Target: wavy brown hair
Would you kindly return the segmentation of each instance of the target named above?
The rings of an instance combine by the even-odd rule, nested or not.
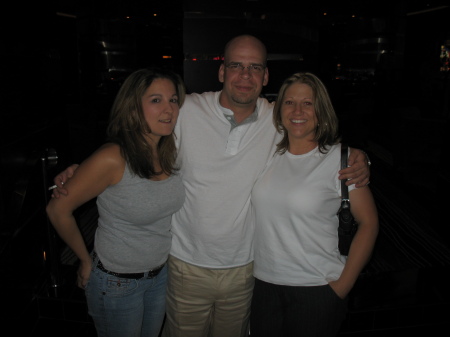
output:
[[[318,125],[315,132],[315,139],[318,143],[319,150],[322,154],[327,152],[327,146],[333,145],[339,142],[340,138],[338,132],[338,119],[330,99],[327,89],[320,79],[314,74],[306,72],[301,72],[292,75],[284,81],[278,93],[278,97],[275,104],[273,114],[273,122],[278,132],[283,135],[282,140],[278,143],[276,152],[283,154],[289,149],[289,141],[287,131],[282,124],[281,117],[281,108],[285,93],[288,87],[295,83],[302,83],[311,87],[314,95],[314,107],[316,116],[318,121]]]
[[[145,92],[155,79],[167,79],[173,82],[178,96],[178,106],[181,107],[185,98],[185,86],[180,76],[169,70],[161,68],[146,68],[135,71],[126,78],[117,95],[111,110],[107,134],[108,141],[118,144],[121,148],[121,152],[132,172],[140,177],[149,179],[164,172],[169,175],[178,170],[175,166],[177,151],[175,143],[175,136],[173,132],[170,135],[161,137],[157,147],[157,154],[160,161],[161,168],[161,172],[157,172],[153,164],[154,155],[151,148],[145,138],[145,134],[151,132],[150,128],[145,119],[142,106],[142,98]]]

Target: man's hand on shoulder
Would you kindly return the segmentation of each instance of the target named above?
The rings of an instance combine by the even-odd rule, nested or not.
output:
[[[350,185],[354,184],[357,188],[365,186],[370,183],[370,167],[371,163],[366,153],[360,149],[350,148],[350,154],[348,160],[348,167],[339,171],[339,179],[347,179],[346,185]]]

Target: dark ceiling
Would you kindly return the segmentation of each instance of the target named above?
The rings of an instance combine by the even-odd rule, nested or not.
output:
[[[207,15],[218,15],[235,16],[281,13],[292,16],[327,12],[332,15],[348,15],[349,12],[361,16],[385,15],[396,6],[402,5],[407,13],[412,13],[430,10],[443,6],[448,6],[448,0],[403,0],[399,1],[379,0],[343,0],[339,1],[329,0],[322,0],[312,1],[308,3],[296,2],[289,0],[230,0],[224,1],[202,0],[170,0],[166,1],[136,0],[55,0],[53,3],[56,10],[73,15],[94,15],[105,16],[128,15],[152,15],[156,12],[179,14],[192,13]]]

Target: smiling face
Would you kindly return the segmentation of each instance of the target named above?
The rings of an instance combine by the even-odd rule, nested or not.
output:
[[[316,147],[315,135],[317,126],[317,119],[314,102],[315,99],[313,90],[309,85],[297,82],[290,85],[285,92],[281,102],[281,122],[288,135],[289,139],[290,148],[300,146],[303,148]]]
[[[142,98],[142,106],[144,117],[151,132],[145,135],[155,144],[157,144],[162,136],[167,136],[172,133],[178,118],[179,112],[178,97],[174,83],[170,80],[165,78],[156,78],[146,90]]]
[[[224,58],[224,62],[219,69],[219,81],[223,83],[223,90],[220,99],[221,105],[234,111],[234,108],[241,109],[249,108],[252,112],[255,107],[257,99],[262,91],[262,87],[266,85],[268,81],[268,71],[266,67],[266,51],[264,46],[260,41],[253,37],[249,36],[242,36],[231,41],[226,50]],[[251,65],[264,67],[261,72],[255,72],[247,67]],[[236,64],[247,68],[240,69]],[[236,65],[233,67],[226,67],[230,65]]]

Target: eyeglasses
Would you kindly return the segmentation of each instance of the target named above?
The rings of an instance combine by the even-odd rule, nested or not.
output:
[[[264,70],[266,67],[262,65],[258,64],[252,64],[248,66],[244,66],[240,63],[230,63],[225,65],[226,68],[233,72],[240,72],[244,70],[244,69],[248,69],[249,72],[255,74],[261,74]]]

